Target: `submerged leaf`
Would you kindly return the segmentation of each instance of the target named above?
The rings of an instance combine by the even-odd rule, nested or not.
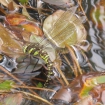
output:
[[[0,23],[0,51],[10,56],[15,57],[20,56],[18,55],[22,54],[23,50],[22,51],[22,47],[19,42],[18,42],[11,37],[12,35],[12,33],[8,32],[9,31],[5,29],[7,28],[4,28]]]
[[[1,90],[6,91],[10,91],[12,88],[12,84],[13,86],[14,82],[10,80],[7,80],[1,83],[0,84],[0,90],[3,91]]]
[[[91,78],[87,79],[86,80],[80,93],[80,97],[83,97],[88,96],[90,91],[96,86],[100,84],[104,84],[105,82],[105,75],[101,75],[103,76],[95,76]]]
[[[5,6],[8,7],[8,4],[11,2],[13,2],[14,7],[17,8],[18,8],[18,5],[12,0],[0,0],[0,3]]]
[[[28,23],[21,26],[27,31],[35,34],[35,35],[42,36],[43,34],[42,30],[35,24],[30,22],[31,23]]]
[[[27,18],[26,16],[19,14],[8,14],[6,17],[6,22],[7,20],[8,24],[13,25],[19,25],[24,22],[26,22]]]
[[[29,40],[30,34],[33,34],[35,37],[35,35],[43,37],[41,36],[43,36],[43,32],[39,25],[39,24],[34,21],[30,21],[28,17],[30,16],[27,17],[27,16],[20,14],[10,14],[6,16],[6,22],[8,25],[15,26],[19,26],[17,27],[11,27],[11,31],[15,33],[15,32],[20,30],[22,32],[18,32],[22,37],[23,35],[23,39],[27,39],[27,37]],[[28,35],[28,37],[27,36],[25,33],[25,30]]]
[[[94,105],[93,102],[93,100],[91,96],[88,96],[80,100],[74,104],[72,105]],[[95,103],[95,105],[96,105],[96,104]]]
[[[5,97],[4,98],[3,104],[4,103],[3,105],[5,104],[6,105],[21,105],[23,99],[23,95],[20,93],[16,93],[18,94],[9,94]]]

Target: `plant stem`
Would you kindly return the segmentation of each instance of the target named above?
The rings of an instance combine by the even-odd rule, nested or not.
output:
[[[7,71],[4,67],[0,66],[0,70],[4,72],[14,79],[18,82],[24,86],[26,86],[25,83],[24,83],[16,77],[9,72],[8,73],[8,69]],[[36,95],[38,96],[39,95],[32,90],[30,89],[29,88],[30,92],[31,92]]]
[[[69,83],[66,78],[61,69],[60,68],[60,63],[59,62],[61,61],[55,61],[55,66],[54,64],[55,68],[57,68],[58,71],[62,77],[67,86],[69,85]]]
[[[16,88],[20,87],[18,88],[25,88],[30,89],[43,90],[49,91],[56,92],[55,90],[44,88],[33,87],[25,86],[13,85],[11,86],[15,88]]]
[[[49,105],[53,105],[53,104],[46,100],[40,97],[27,92],[19,91],[17,92],[22,93],[24,93],[22,94],[28,95],[35,98],[40,100],[48,104]]]

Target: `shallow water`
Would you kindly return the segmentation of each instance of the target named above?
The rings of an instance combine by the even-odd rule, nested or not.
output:
[[[104,0],[82,0],[82,5],[85,12],[89,21],[90,22],[85,22],[84,25],[86,29],[87,33],[87,40],[91,46],[90,48],[91,49],[86,52],[84,52],[84,57],[82,51],[77,49],[74,47],[75,52],[80,65],[83,70],[84,68],[84,71],[89,71],[91,67],[94,71],[104,71],[105,69],[105,46],[104,48],[105,44],[105,6]],[[34,59],[30,57],[30,60],[29,58],[25,56],[25,58],[20,57],[22,58],[17,59],[17,63],[20,65],[17,65],[18,70],[14,72],[19,73],[20,73],[20,71],[25,73],[29,73],[31,74],[26,78],[30,78],[30,75],[31,75],[32,76],[31,72],[38,70],[42,67],[41,65],[42,63],[38,65],[36,60],[34,57]],[[72,81],[72,74],[70,70],[68,69],[68,65],[65,64],[63,58],[62,60],[64,64],[61,68],[64,72],[68,80]],[[39,17],[37,12],[33,10],[32,12],[30,8],[28,11],[30,14],[30,15],[34,17],[35,15],[36,20],[40,21]],[[48,15],[52,13],[51,12],[53,13],[57,9],[55,6],[53,10],[49,5],[42,5],[46,7],[48,10],[49,8],[53,11],[48,12],[47,16]],[[70,61],[72,65],[72,62],[70,54],[68,56],[67,54],[67,59],[70,60]],[[31,0],[33,1],[29,4],[32,5],[35,7],[37,6],[33,3],[34,1],[35,0]],[[43,16],[41,16],[42,20],[46,18]],[[99,13],[95,14],[97,10],[99,11],[97,12]],[[32,74],[35,76],[38,74]],[[42,94],[45,96],[46,96],[45,94],[41,93]],[[72,86],[73,88],[74,90],[74,86]],[[18,79],[20,75],[21,76],[20,74],[18,77]],[[87,56],[88,60],[86,58]],[[48,94],[47,91],[46,94]],[[23,74],[22,76],[24,77]],[[23,77],[22,79],[24,79]],[[51,86],[53,86],[52,84]]]
[[[92,45],[91,49],[86,54],[94,70],[99,71],[104,71],[105,69],[105,4],[104,0],[83,0],[83,4],[82,4],[84,9],[89,21],[89,25],[88,23],[86,24],[85,25],[87,32],[87,39]],[[95,13],[98,9],[99,11],[99,13],[97,17],[95,14]]]
[[[96,71],[105,71],[105,1],[103,0],[82,0],[82,6],[85,12],[88,19],[88,22],[85,22],[84,25],[86,29],[87,33],[87,40],[91,46],[89,50],[85,52],[84,53],[85,56],[83,56],[83,54],[79,51],[81,50],[75,49],[75,52],[80,65],[83,70],[88,72],[89,71],[93,70]],[[68,70],[68,72],[66,71],[67,74],[70,74]],[[87,58],[89,60],[86,60],[86,56]],[[97,11],[97,15],[96,13]]]

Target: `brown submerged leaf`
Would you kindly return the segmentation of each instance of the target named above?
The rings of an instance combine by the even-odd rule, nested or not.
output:
[[[71,93],[69,89],[62,88],[53,98],[54,99],[58,99],[65,100],[67,102],[71,102],[72,96],[71,98]]]
[[[16,34],[16,35],[18,38],[23,39],[26,41],[30,41],[30,37],[32,33],[35,37],[36,36],[42,37],[43,36],[43,32],[39,25],[38,26],[37,22],[29,20],[27,16],[20,14],[8,14],[6,17],[6,18],[5,22],[9,29],[15,34]]]
[[[0,95],[0,105],[12,105],[10,104],[15,105],[21,105],[23,99],[23,95],[20,93],[16,93],[18,94],[8,94]]]
[[[7,5],[11,2],[13,2],[14,7],[17,8],[18,8],[18,5],[12,0],[0,0],[0,3],[7,7],[9,6]]]
[[[8,32],[6,28],[4,28],[0,23],[0,48],[1,52],[6,53],[8,55],[13,57],[14,56],[15,57],[19,55],[19,54],[23,54],[22,45],[20,45],[20,43],[13,39],[11,36],[12,33]]]

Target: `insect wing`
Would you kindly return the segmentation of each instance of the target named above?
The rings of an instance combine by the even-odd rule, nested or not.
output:
[[[64,22],[66,22],[72,18],[73,15],[75,14],[77,7],[73,7],[64,12],[64,13],[60,16],[60,18],[58,18],[57,22],[54,24],[54,28],[57,24],[59,25],[62,26],[62,25]],[[63,22],[63,23],[62,23]],[[61,24],[62,23],[62,24]]]
[[[56,20],[55,25],[53,22],[53,26],[46,31],[45,29],[45,33],[50,40],[57,46],[59,47],[60,44],[64,44],[67,39],[70,38],[72,39],[70,39],[69,39],[71,44],[74,43],[76,43],[76,40],[72,40],[75,39],[76,39],[76,25],[79,24],[77,25],[81,24],[81,23],[78,18],[74,15],[77,7],[74,7],[70,9],[67,11],[59,11],[57,12],[62,12],[60,17]],[[72,36],[74,37],[71,37]]]

